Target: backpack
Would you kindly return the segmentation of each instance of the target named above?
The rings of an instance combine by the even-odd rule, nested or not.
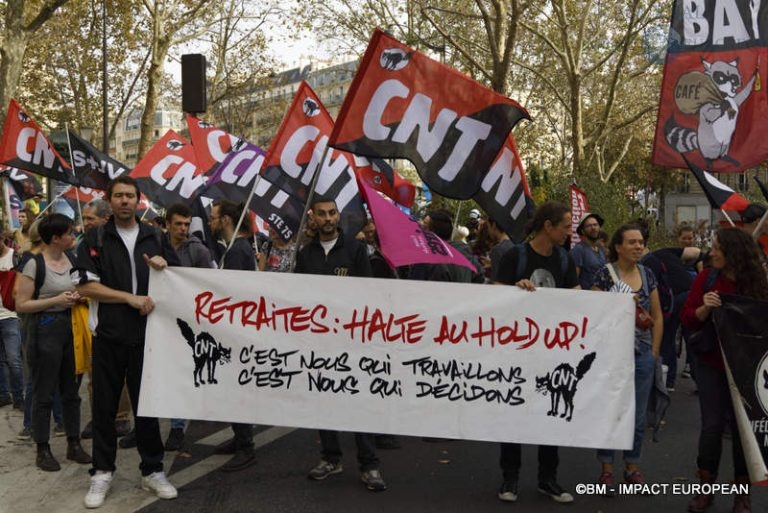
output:
[[[514,251],[516,257],[517,265],[515,273],[515,281],[523,279],[527,266],[527,252],[526,247],[530,244],[526,243],[516,245],[509,251]],[[554,246],[554,249],[558,254],[560,262],[561,272],[561,276],[565,279],[568,269],[568,254],[565,249],[560,246]]]
[[[43,254],[39,253],[32,256],[36,264],[36,269],[34,281],[34,291],[31,299],[39,299],[40,290],[44,282],[46,273],[46,268]],[[75,267],[75,255],[69,251],[64,252],[73,267]]]

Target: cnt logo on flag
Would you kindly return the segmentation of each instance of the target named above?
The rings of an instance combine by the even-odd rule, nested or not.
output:
[[[320,108],[317,102],[308,97],[304,99],[302,105],[302,109],[305,115],[312,117],[316,116],[320,114]]]
[[[764,412],[768,415],[768,353],[765,353],[755,373],[755,389],[756,395]]]
[[[183,147],[184,146],[184,142],[174,139],[170,139],[167,143],[166,145],[168,149],[173,151],[177,151]]]
[[[382,68],[391,71],[398,71],[407,66],[414,51],[406,52],[402,49],[398,48],[390,48],[382,51],[379,61]]]

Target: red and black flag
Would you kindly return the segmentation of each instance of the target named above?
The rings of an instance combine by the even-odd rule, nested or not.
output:
[[[100,189],[72,186],[71,186],[63,192],[60,196],[76,211],[91,201],[99,199],[107,200],[105,190]]]
[[[72,184],[77,184],[77,179],[68,163],[62,158],[38,125],[22,108],[16,100],[12,99],[8,109],[3,131],[2,143],[0,143],[0,163],[60,181]]]
[[[398,173],[382,159],[371,159],[355,156],[355,162],[356,172],[359,180],[361,180],[376,190],[384,194],[397,203],[407,208],[412,208],[416,192],[415,186],[409,181]]]
[[[510,133],[502,150],[483,178],[480,189],[473,198],[478,204],[504,231],[514,241],[522,241],[524,237],[524,229],[529,219],[533,214],[535,207],[527,182],[523,165],[517,150],[512,133]]]
[[[691,162],[688,162],[688,166],[701,186],[712,208],[722,210],[731,210],[740,212],[746,208],[750,202],[745,198],[707,172],[697,166]]]
[[[174,203],[183,203],[190,205],[206,184],[206,177],[196,163],[196,156],[191,144],[184,138],[170,129],[147,153],[131,172],[130,176],[136,179],[142,192],[153,202],[163,206],[168,206]]]
[[[304,202],[281,189],[264,176],[258,177],[264,161],[265,152],[260,148],[244,140],[238,140],[227,156],[208,178],[208,186],[200,195],[211,200],[225,198],[239,203],[247,201],[251,190],[254,191],[248,207],[271,226],[286,241],[291,239],[298,230],[302,216]],[[254,189],[254,180],[259,179]]]
[[[736,410],[736,418],[739,424],[744,454],[752,483],[760,485],[768,485],[768,470],[766,466],[768,459],[768,318],[765,314],[768,310],[768,302],[733,295],[722,295],[723,306],[714,310],[712,314],[718,339],[731,374],[735,388],[730,387],[732,402]]]
[[[759,1],[715,0],[675,0],[658,114],[652,161],[656,165],[685,168],[682,153],[693,163],[707,170],[717,172],[739,172],[754,166],[768,158],[768,140],[764,135],[768,127],[768,103],[763,89],[768,69],[768,53],[764,36],[768,31],[768,3]]]
[[[262,174],[270,182],[301,201],[306,202],[314,174],[318,173],[314,194],[335,199],[337,207],[341,213],[341,225],[344,231],[350,234],[357,233],[365,223],[366,217],[355,176],[354,155],[327,147],[327,142],[334,125],[332,118],[309,85],[302,82],[286,115],[268,150]]]
[[[43,189],[41,184],[34,174],[18,169],[0,165],[0,177],[7,177],[11,185],[19,198],[23,201],[42,195]]]
[[[118,176],[129,171],[128,167],[99,150],[89,142],[81,138],[70,130],[68,134],[72,155],[72,165],[78,178],[79,184],[83,187],[103,190],[107,190],[109,182]]]
[[[483,177],[496,159],[514,125],[521,119],[529,119],[527,111],[516,102],[478,83],[467,76],[416,51],[377,29],[374,33],[336,121],[336,126],[330,138],[329,145],[360,155],[387,158],[406,158],[415,165],[425,183],[435,192],[448,197],[463,199],[471,198],[480,188]]]
[[[196,156],[198,167],[202,169],[206,174],[211,172],[216,166],[224,160],[234,144],[237,142],[238,138],[192,115],[187,114],[186,118],[191,142]]]

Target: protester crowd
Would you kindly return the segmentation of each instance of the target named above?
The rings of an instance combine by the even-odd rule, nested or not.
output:
[[[191,234],[192,211],[182,204],[172,205],[152,226],[137,217],[139,190],[134,179],[121,175],[110,184],[106,200],[95,200],[82,208],[83,235],[76,241],[74,221],[59,213],[36,215],[25,210],[22,229],[4,234],[0,248],[0,338],[0,405],[25,411],[18,439],[35,441],[37,468],[57,472],[61,467],[49,444],[50,435],[67,437],[66,459],[90,466],[91,484],[83,502],[87,508],[98,508],[106,500],[116,467],[117,448],[138,447],[142,487],[162,499],[174,499],[178,493],[163,471],[164,452],[183,449],[187,420],[173,418],[167,440],[162,441],[158,419],[136,416],[143,364],[146,320],[156,306],[148,293],[149,270],[173,266],[275,272],[292,272],[342,277],[355,276],[516,286],[532,293],[543,286],[632,294],[637,307],[634,339],[635,427],[632,448],[623,452],[623,468],[617,473],[614,450],[597,450],[595,480],[611,491],[619,479],[632,484],[646,483],[641,467],[649,401],[657,374],[663,374],[664,393],[674,392],[678,377],[695,379],[701,406],[701,428],[696,465],[702,484],[717,480],[724,432],[733,438],[734,482],[749,482],[723,364],[711,326],[711,313],[722,305],[720,294],[735,294],[768,301],[765,252],[752,235],[766,210],[756,203],[744,211],[739,227],[720,228],[706,252],[694,246],[694,228],[682,224],[677,231],[678,246],[649,250],[649,226],[641,220],[620,225],[609,237],[602,215],[587,212],[575,224],[568,206],[554,202],[542,203],[531,220],[525,240],[511,240],[496,221],[473,208],[465,227],[457,224],[451,211],[436,209],[426,213],[421,225],[465,256],[475,269],[449,264],[418,264],[392,269],[382,254],[374,222],[370,219],[358,235],[342,232],[339,212],[332,198],[315,197],[305,229],[298,240],[284,241],[273,229],[261,234],[241,206],[223,198],[213,203],[205,234]],[[377,450],[399,448],[396,436],[354,433],[361,481],[371,491],[387,490]],[[239,471],[255,464],[253,425],[232,423],[232,438],[215,449],[215,453],[232,455],[220,470]],[[538,447],[538,491],[561,503],[573,502],[573,495],[558,483],[558,447]],[[502,481],[497,498],[508,503],[518,500],[521,444],[503,443],[499,445]],[[339,432],[322,430],[320,461],[308,471],[308,478],[321,481],[343,471]],[[86,374],[91,422],[80,426],[80,387]],[[708,510],[715,496],[705,493],[692,498],[687,510],[696,513]],[[751,512],[749,494],[735,495],[733,512]],[[580,242],[571,248],[571,226],[576,225]],[[93,438],[91,455],[80,441]]]

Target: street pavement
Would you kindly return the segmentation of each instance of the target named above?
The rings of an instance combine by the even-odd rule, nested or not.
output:
[[[118,468],[110,494],[100,513],[231,513],[260,512],[397,513],[420,512],[512,511],[522,513],[567,510],[574,513],[616,512],[635,513],[654,511],[685,512],[689,496],[673,493],[673,486],[694,483],[699,416],[691,379],[679,379],[665,425],[656,444],[648,433],[643,453],[642,468],[648,482],[667,486],[667,490],[657,495],[620,495],[614,498],[574,493],[579,485],[595,483],[600,471],[593,449],[561,448],[559,482],[576,496],[574,504],[560,505],[536,491],[536,448],[524,447],[519,499],[515,504],[500,502],[495,495],[501,480],[497,444],[466,441],[426,442],[419,438],[401,437],[402,449],[378,452],[389,490],[378,493],[368,491],[360,481],[356,467],[353,436],[341,434],[345,471],[320,482],[307,480],[306,473],[319,460],[319,441],[315,430],[259,426],[256,434],[257,463],[246,470],[229,474],[218,470],[228,457],[213,454],[214,446],[232,436],[227,424],[194,421],[188,426],[185,448],[178,453],[166,453],[166,467],[171,481],[179,488],[179,498],[171,501],[158,500],[139,488],[138,454],[135,449],[118,450]],[[61,472],[45,473],[34,466],[35,451],[33,443],[17,441],[15,434],[21,429],[21,413],[7,407],[0,409],[0,513],[48,513],[88,511],[81,504],[89,483],[87,467],[65,461],[65,438],[52,438],[52,450],[62,465]],[[733,478],[729,442],[725,440],[720,482],[727,483]],[[768,489],[753,487],[754,512],[768,512]],[[732,496],[718,495],[712,513],[731,512]],[[161,422],[164,436],[169,428],[168,421]],[[83,406],[83,425],[89,414]],[[82,445],[90,451],[89,440]]]

